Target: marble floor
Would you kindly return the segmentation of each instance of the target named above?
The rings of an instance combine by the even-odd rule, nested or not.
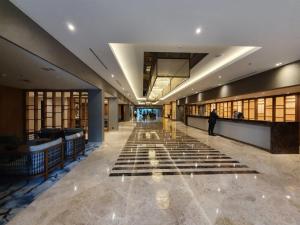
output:
[[[105,142],[86,159],[79,164],[60,180],[42,194],[25,209],[15,216],[8,224],[20,225],[24,224],[49,225],[67,224],[74,225],[91,225],[95,224],[106,225],[112,224],[131,225],[263,225],[300,225],[300,155],[272,155],[259,149],[217,136],[208,136],[205,132],[186,126],[179,122],[172,122],[164,119],[161,123],[148,122],[136,124],[132,122],[124,123],[120,125],[119,131],[106,133]]]

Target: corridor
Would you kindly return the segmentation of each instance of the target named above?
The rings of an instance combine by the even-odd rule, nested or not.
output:
[[[300,169],[298,158],[287,155],[272,155],[259,149],[217,136],[212,137],[197,129],[186,126],[180,122],[174,122],[167,119],[160,123],[148,122],[135,124],[134,122],[121,123],[118,132],[106,132],[105,142],[52,187],[41,195],[30,205],[13,218],[9,225],[37,225],[86,224],[93,225],[99,224],[106,225],[110,224],[143,225],[234,225],[270,224],[274,225],[291,224],[296,225],[299,220],[300,181],[298,176]]]

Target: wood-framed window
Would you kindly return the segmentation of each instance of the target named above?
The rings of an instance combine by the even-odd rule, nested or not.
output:
[[[257,120],[265,120],[265,99],[263,98],[258,98],[257,101]]]
[[[284,102],[285,97],[283,96],[279,96],[275,98],[275,121],[278,122],[284,122],[284,107],[285,109],[284,105],[285,101]]]
[[[195,111],[191,109],[196,115],[200,115],[209,116],[211,111],[216,108],[218,114],[220,118],[232,118],[233,111],[243,112],[244,119],[249,120],[273,121],[278,122],[292,122],[297,121],[297,106],[300,102],[297,102],[300,97],[297,93],[292,95],[272,96],[267,97],[263,97],[252,99],[247,99],[214,103],[209,103],[196,107]]]
[[[296,120],[296,95],[292,95],[288,96],[285,96],[285,122],[291,122]]]
[[[244,119],[249,119],[249,100],[247,99],[248,100],[243,100],[243,111]]]
[[[273,98],[271,97],[269,97],[265,99],[265,120],[268,121],[273,121]]]
[[[34,137],[33,133],[40,130],[43,128],[83,128],[86,132],[87,136],[88,124],[88,93],[84,91],[27,91],[25,93],[26,110],[25,111],[26,124],[25,122],[26,129],[25,131],[28,139],[32,139]]]

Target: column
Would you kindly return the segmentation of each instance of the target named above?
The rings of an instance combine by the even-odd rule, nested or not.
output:
[[[102,90],[92,90],[88,91],[88,138],[89,142],[102,142],[104,139],[104,100]]]
[[[108,114],[109,112],[108,119],[108,130],[118,130],[118,99],[114,97],[109,97],[108,100]]]
[[[127,104],[125,105],[124,106],[124,121],[129,121],[131,118],[130,106],[131,105]]]

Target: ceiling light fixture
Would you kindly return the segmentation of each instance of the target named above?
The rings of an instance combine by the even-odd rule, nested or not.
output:
[[[282,62],[278,62],[280,63],[276,63],[276,65],[277,67],[282,65]]]
[[[75,27],[72,23],[68,22],[67,21],[67,26],[70,31],[74,32],[75,31]]]
[[[221,75],[217,77],[220,79],[223,77]]]
[[[114,74],[111,74],[111,77],[114,78]]]
[[[201,33],[201,31],[202,31],[200,27],[198,28],[197,28],[195,32],[197,35]]]

